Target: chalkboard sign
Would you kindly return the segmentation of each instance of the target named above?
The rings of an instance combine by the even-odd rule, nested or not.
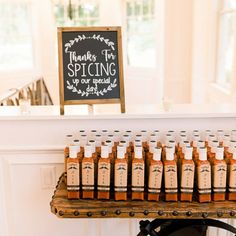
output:
[[[64,27],[58,29],[59,68],[60,94],[61,114],[64,114],[64,105],[79,104],[92,104],[121,103],[121,112],[125,112],[124,90],[123,73],[121,37],[121,27]]]

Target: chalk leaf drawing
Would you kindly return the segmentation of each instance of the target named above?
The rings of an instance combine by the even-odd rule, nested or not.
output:
[[[65,52],[67,53],[70,47],[71,48],[75,42],[81,41],[89,39],[93,39],[98,41],[103,42],[108,46],[114,51],[115,51],[114,44],[115,46],[114,42],[113,42],[108,39],[104,39],[106,38],[102,37],[99,35],[94,34],[92,37],[87,37],[84,35],[81,36],[79,35],[75,38],[72,40],[71,40],[65,44]]]
[[[89,88],[91,89],[86,90],[86,93],[85,91],[81,91],[79,88],[79,90],[72,84],[70,84],[70,82],[68,80],[66,81],[68,86],[67,85],[67,89],[71,90],[73,92],[71,93],[76,93],[81,95],[81,97],[86,96],[86,97],[91,94],[94,94],[98,96],[99,98],[100,94],[102,96],[108,92],[109,91],[110,91],[117,86],[117,79],[114,79],[114,80],[111,84],[106,87],[108,88],[104,88],[100,90],[97,90],[97,87]]]

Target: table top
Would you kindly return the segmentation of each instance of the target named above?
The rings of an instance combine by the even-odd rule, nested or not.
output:
[[[143,201],[135,201],[127,200],[129,201],[99,200],[86,200],[82,199],[78,200],[68,200],[64,174],[60,177],[50,204],[52,213],[61,218],[149,218],[172,219],[184,219],[188,218],[190,219],[213,218],[236,218],[236,202],[228,201],[221,202],[201,203],[194,201],[190,203],[184,202],[167,202],[161,201],[157,202]]]

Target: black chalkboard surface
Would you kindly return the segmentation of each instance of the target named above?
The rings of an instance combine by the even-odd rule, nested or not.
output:
[[[75,104],[119,103],[121,103],[121,111],[124,112],[124,96],[123,73],[121,39],[121,27],[91,27],[67,28],[58,28],[59,67],[60,93],[61,113],[64,113],[64,105]]]

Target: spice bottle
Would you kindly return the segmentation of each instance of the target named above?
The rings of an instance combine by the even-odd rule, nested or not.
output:
[[[228,165],[228,195],[228,200],[231,200],[236,201],[236,145],[233,150],[233,155],[231,159],[229,160]]]
[[[213,201],[224,201],[225,199],[226,187],[226,183],[227,167],[226,163],[224,159],[224,148],[220,146],[218,146],[216,152],[215,158],[212,163],[212,180],[213,192],[213,196],[212,194]]]
[[[188,147],[185,147],[184,157],[181,162],[181,169],[180,167],[181,174],[180,178],[181,183],[181,187],[180,192],[181,190],[180,197],[180,201],[186,201],[190,202],[192,201],[192,197],[194,184],[194,177],[195,167],[194,163],[192,159],[192,154],[193,148],[190,146],[186,146]]]
[[[64,164],[65,178],[67,174],[67,159],[69,156],[69,146],[73,144],[73,135],[66,135],[66,147],[64,149]]]
[[[148,200],[151,201],[159,201],[159,197],[161,189],[162,178],[163,172],[163,165],[161,159],[161,148],[157,147],[154,147],[153,150],[153,157],[150,161],[149,166],[148,187]]]
[[[165,200],[168,201],[177,201],[178,199],[178,186],[177,181],[177,164],[175,160],[174,159],[174,155],[173,148],[167,146],[166,149],[166,155],[163,165],[164,163],[164,175],[165,193]]]
[[[67,159],[67,183],[68,199],[79,199],[80,197],[80,168],[79,159],[77,156],[78,151],[78,147],[76,146],[69,146],[69,156]]]
[[[110,187],[111,169],[111,165],[109,155],[109,147],[106,145],[102,145],[101,148],[101,157],[98,162],[98,175],[97,194],[97,198],[100,199],[109,199],[110,197]]]
[[[82,161],[82,198],[89,199],[93,199],[94,197],[94,189],[95,177],[94,172],[95,174],[95,168],[94,159],[92,155],[92,146],[89,144],[85,146],[84,155],[84,157]]]
[[[132,192],[131,196],[132,200],[144,200],[144,180],[145,172],[144,167],[145,169],[143,155],[143,150],[142,146],[135,146],[134,149],[134,156],[132,160],[132,181],[131,188]]]
[[[211,200],[211,167],[209,162],[207,159],[207,151],[205,147],[199,149],[199,157],[197,161],[196,160],[197,174],[197,182],[198,196],[198,200],[200,203],[205,202],[210,202]]]
[[[125,158],[125,155],[126,147],[120,145],[118,146],[117,147],[117,157],[115,160],[115,165],[114,169],[115,169],[114,173],[115,177],[114,184],[114,196],[115,200],[127,200],[127,194],[128,168],[127,158]]]

